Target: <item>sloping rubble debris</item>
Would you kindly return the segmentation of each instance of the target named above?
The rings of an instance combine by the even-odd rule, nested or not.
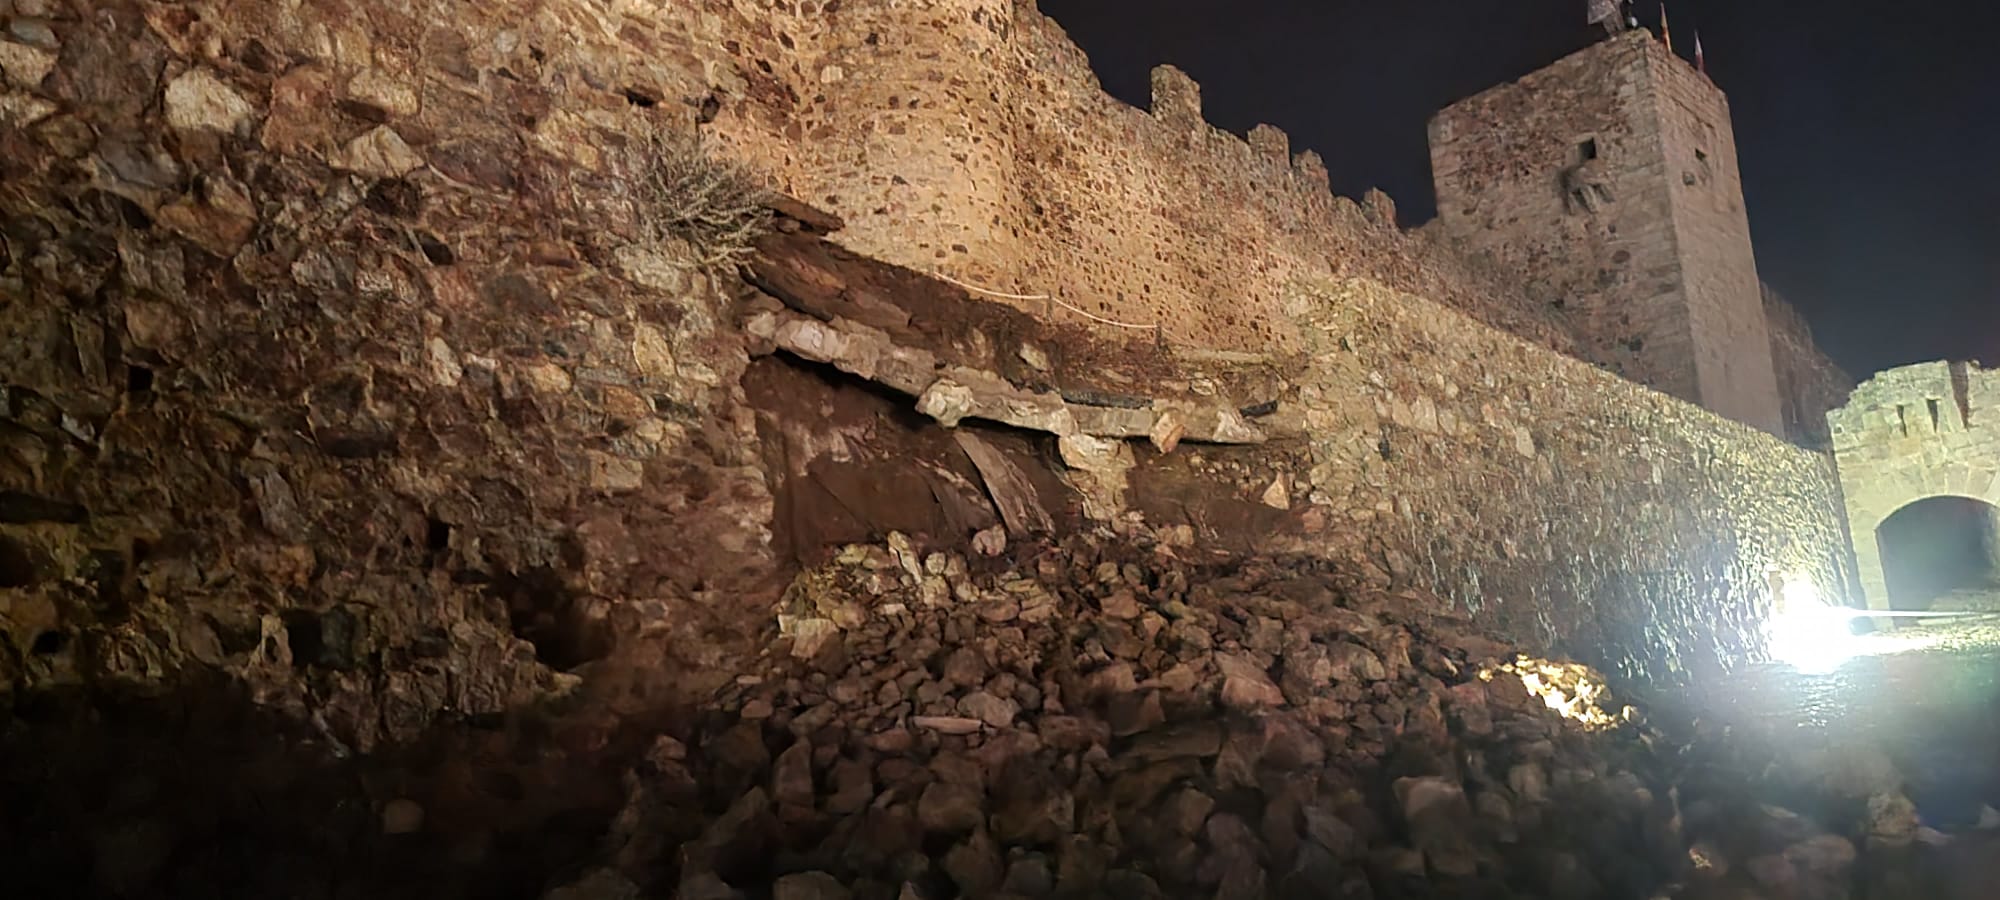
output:
[[[897,535],[885,546],[857,546],[801,577],[784,599],[763,668],[722,692],[703,726],[685,740],[663,736],[628,778],[630,801],[613,828],[606,867],[550,896],[611,897],[629,889],[674,890],[679,897],[788,897],[1645,897],[1689,867],[1678,811],[1645,736],[1586,669],[1519,657],[1423,597],[1354,591],[1312,565],[1265,561],[1218,573],[1176,558],[1169,547],[1119,551],[1086,540],[1005,562],[922,552]]]

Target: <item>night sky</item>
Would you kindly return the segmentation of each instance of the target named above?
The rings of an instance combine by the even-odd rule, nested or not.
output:
[[[1974,358],[2000,365],[2000,27],[2000,5],[1987,0],[1704,0],[1679,0],[1668,7],[1677,52],[1690,58],[1698,25],[1712,77],[1730,96],[1760,274],[1801,309],[1826,352],[1858,378],[1887,367],[1940,358]],[[1202,83],[1208,120],[1239,135],[1262,121],[1286,129],[1295,149],[1315,149],[1327,159],[1336,192],[1353,198],[1378,185],[1395,197],[1407,226],[1434,215],[1425,126],[1434,111],[1495,84],[1517,78],[1599,38],[1603,31],[1583,24],[1585,0],[1443,0],[1428,3],[1345,0],[1041,0],[1041,5],[1089,54],[1109,93],[1145,107],[1151,66],[1171,61]],[[1657,30],[1658,5],[1641,2],[1641,21]]]

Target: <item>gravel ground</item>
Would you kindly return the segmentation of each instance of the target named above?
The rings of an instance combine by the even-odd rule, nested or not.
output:
[[[1867,747],[1887,754],[1907,777],[1925,822],[1947,829],[1977,820],[1981,803],[2000,808],[2000,690],[2000,617],[1971,620],[1938,621],[1828,642],[1828,657],[1806,667],[1776,662],[1753,665],[1726,680],[1697,690],[1692,698],[1700,714],[1775,743],[1781,749],[1802,754],[1832,746]],[[2000,603],[2000,591],[1969,603]]]

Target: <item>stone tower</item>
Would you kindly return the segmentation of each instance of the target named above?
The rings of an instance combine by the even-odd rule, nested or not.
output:
[[[1440,222],[1451,239],[1518,272],[1538,295],[1568,311],[1577,324],[1586,357],[1627,377],[1774,434],[1784,435],[1781,406],[1726,98],[1709,80],[1642,29],[1591,46],[1523,79],[1459,102],[1432,119],[1430,141]]]

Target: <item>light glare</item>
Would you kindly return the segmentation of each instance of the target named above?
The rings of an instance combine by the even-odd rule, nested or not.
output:
[[[1849,627],[1849,617],[1825,602],[1816,585],[1809,577],[1791,576],[1782,583],[1774,615],[1768,625],[1769,648],[1774,659],[1792,666],[1805,674],[1823,674],[1832,672],[1856,654],[1855,639]]]

